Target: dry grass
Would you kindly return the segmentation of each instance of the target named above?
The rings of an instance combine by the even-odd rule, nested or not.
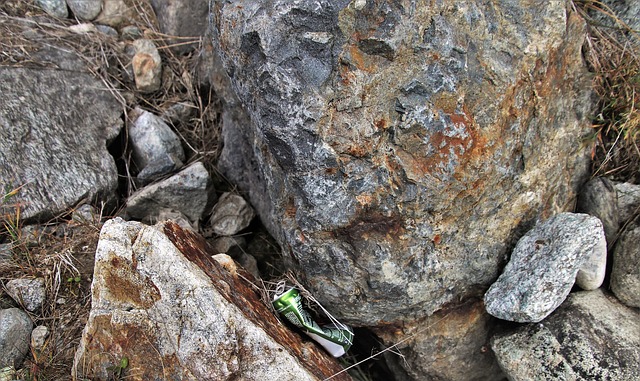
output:
[[[596,111],[593,124],[596,143],[593,153],[593,176],[608,176],[616,180],[640,183],[640,36],[638,31],[634,31],[619,18],[604,4],[598,1],[576,1],[577,8],[589,24],[589,33],[585,47],[585,56],[594,74],[594,89],[597,99]]]

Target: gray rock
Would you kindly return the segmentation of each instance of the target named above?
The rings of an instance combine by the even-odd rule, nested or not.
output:
[[[240,265],[256,279],[260,279],[261,278],[259,270],[257,261],[255,257],[247,253],[241,252],[237,260]]]
[[[625,183],[616,183],[615,187],[617,195],[619,218],[621,225],[631,220],[640,214],[640,185]]]
[[[73,68],[83,67],[82,61],[75,55],[58,51],[56,55],[40,54],[35,62],[64,62],[70,70],[0,67],[0,156],[0,180],[3,189],[14,189],[22,186],[16,196],[11,198],[11,205],[23,205],[21,217],[26,220],[45,220],[66,211],[82,200],[109,202],[114,199],[117,186],[117,170],[114,160],[107,150],[107,144],[117,136],[122,126],[121,116],[122,110],[121,106],[101,81],[88,74],[85,69],[78,71]],[[11,212],[1,206],[3,214]]]
[[[13,245],[10,243],[2,243],[4,244],[0,244],[0,264],[6,264],[10,263],[13,259],[13,249],[12,251]]]
[[[412,337],[397,347],[400,356],[392,354],[387,359],[392,369],[401,368],[400,372],[408,375],[407,380],[436,380],[461,381],[501,380],[503,376],[493,353],[489,350],[488,345],[497,320],[486,313],[482,300],[468,300],[463,305],[448,308],[422,320],[399,327],[375,329],[375,333],[389,346],[404,338]],[[398,381],[404,379],[397,377]]]
[[[107,25],[113,27],[117,27],[126,21],[132,16],[132,12],[126,4],[124,0],[103,0],[103,4],[101,12],[95,20],[95,22],[100,24]]]
[[[285,258],[305,276],[305,285],[327,309],[337,311],[340,317],[359,326],[419,319],[489,284],[495,279],[513,237],[536,220],[571,208],[578,185],[584,181],[590,159],[579,138],[589,131],[589,78],[581,53],[585,23],[562,2],[438,2],[422,7],[408,1],[382,2],[317,1],[303,0],[297,2],[256,0],[242,4],[216,2],[212,10],[213,44],[232,80],[232,85],[252,122],[236,124],[241,131],[226,131],[225,148],[229,152],[247,147],[254,155],[238,159],[228,155],[224,167],[235,172],[230,178],[248,178],[257,172],[257,180],[242,188],[253,205],[267,204],[260,216],[283,248]]]
[[[611,181],[603,177],[599,177],[591,180],[584,185],[581,190],[577,200],[576,211],[580,213],[585,213],[599,218],[603,225],[608,246],[612,247],[620,226],[619,219],[618,205],[616,189]]]
[[[162,209],[171,209],[179,211],[185,215],[192,223],[196,223],[201,217],[206,208],[209,195],[212,191],[211,178],[201,162],[196,162],[169,178],[143,188],[129,197],[127,201],[126,211],[133,218],[148,222],[156,221]]]
[[[92,205],[85,204],[78,207],[73,211],[71,219],[77,223],[86,224],[92,224],[96,223],[100,221],[100,213]]]
[[[119,36],[117,30],[110,26],[106,25],[96,25],[96,28],[99,32],[112,37],[118,38]]]
[[[170,209],[161,209],[157,217],[157,221],[150,221],[150,223],[162,222],[167,221],[171,221],[175,223],[185,230],[196,231],[198,226],[197,221],[192,222],[182,213],[178,211]]]
[[[179,53],[185,53],[199,46],[197,39],[202,36],[206,30],[206,26],[208,21],[209,2],[201,0],[183,0],[179,2],[168,0],[151,0],[151,4],[158,20],[160,29],[165,35],[181,37],[184,38],[170,39],[169,43],[173,45],[173,50]],[[185,39],[184,37],[193,37],[193,39]]]
[[[67,5],[65,0],[38,0],[38,3],[42,8],[45,12],[51,16],[59,18],[67,18],[69,15]]]
[[[44,279],[42,278],[37,278],[33,279],[15,279],[8,281],[5,288],[8,294],[19,304],[23,306],[29,311],[33,312],[40,309],[45,299],[46,295]]]
[[[494,352],[500,366],[512,381],[535,381],[556,380],[575,381],[579,379],[569,363],[563,356],[561,345],[551,332],[542,324],[533,324],[520,329],[514,333],[496,336],[491,341],[491,348]]]
[[[247,273],[234,266],[232,260],[224,267],[212,258],[203,239],[170,223],[151,226],[115,219],[104,223],[98,244],[92,290],[92,308],[75,358],[72,374],[75,378],[108,379],[114,358],[126,356],[137,379],[152,380],[160,379],[209,380],[323,380],[342,369],[337,362],[315,345],[304,341],[279,321],[246,280]],[[334,379],[343,381],[352,379],[344,373]]]
[[[583,290],[594,290],[598,288],[603,284],[607,270],[607,260],[608,256],[607,243],[605,235],[601,235],[599,240],[591,251],[585,254],[585,258],[583,263],[579,268],[575,281],[575,284]]]
[[[221,236],[230,236],[239,232],[250,225],[251,220],[255,217],[255,213],[251,206],[241,196],[227,192],[221,196],[216,204],[213,208],[212,213],[207,230]]]
[[[600,290],[572,293],[563,304],[541,324],[517,328],[515,332],[501,335],[492,340],[492,347],[500,364],[510,380],[633,380],[640,379],[640,315],[637,310],[630,309],[619,303],[614,297],[606,295]]]
[[[618,28],[626,30],[628,27],[636,31],[640,30],[640,3],[634,0],[604,0],[598,5],[597,9],[592,9],[590,13],[601,25],[612,28]],[[633,42],[634,38],[629,40]]]
[[[42,325],[34,328],[31,334],[31,347],[38,351],[42,350],[44,346],[49,335],[49,331],[46,326]]]
[[[628,226],[622,234],[614,249],[612,261],[611,278],[611,289],[618,299],[628,306],[640,308],[640,224],[635,223]]]
[[[518,242],[512,253],[511,257],[502,274],[486,293],[484,299],[488,313],[500,319],[519,322],[537,322],[543,319],[556,309],[565,299],[571,290],[579,270],[587,258],[596,249],[607,249],[598,244],[603,242],[604,234],[601,222],[595,217],[584,214],[561,213],[538,225],[524,235]]]
[[[136,87],[139,91],[148,93],[159,90],[162,83],[162,62],[158,51],[153,41],[145,39],[139,39],[132,42],[136,52],[132,60],[132,66]]]
[[[23,311],[17,308],[6,309],[0,310],[0,368],[8,366],[13,366],[18,369],[29,349],[30,337],[33,326],[32,322],[28,315]]]
[[[143,32],[136,26],[126,26],[121,29],[121,36],[122,40],[129,41],[131,41],[139,39],[143,37]]]
[[[212,247],[212,251],[216,253],[223,253],[228,255],[237,260],[243,252],[247,245],[245,238],[240,236],[236,237],[226,236],[222,236],[212,240],[208,241]]]
[[[134,162],[140,171],[138,178],[144,183],[148,182],[158,177],[174,172],[182,167],[185,156],[180,139],[174,131],[159,117],[147,111],[136,108],[133,115],[134,121],[129,130],[129,137],[133,154]]]
[[[73,13],[78,19],[90,21],[96,18],[100,13],[102,9],[103,0],[66,0],[69,7]]]
[[[163,112],[162,118],[173,124],[182,123],[188,123],[191,118],[196,114],[197,108],[192,102],[187,101],[185,102],[178,102],[172,105]]]

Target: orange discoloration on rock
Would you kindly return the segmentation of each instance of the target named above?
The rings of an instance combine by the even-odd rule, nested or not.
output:
[[[239,267],[238,272],[241,276],[234,276],[227,271],[211,257],[211,249],[203,238],[191,232],[183,230],[176,224],[168,221],[164,226],[164,233],[189,261],[195,264],[212,279],[212,283],[223,297],[242,311],[246,318],[261,328],[300,361],[308,370],[319,378],[324,379],[341,371],[342,367],[337,362],[316,345],[309,346],[296,334],[277,319],[273,312],[269,310],[259,295],[247,280],[254,277]],[[332,379],[339,380],[352,380],[347,374],[343,373]],[[219,279],[228,284],[229,288],[220,286]]]
[[[110,268],[103,270],[105,277],[104,282],[108,292],[112,294],[115,299],[127,302],[140,308],[149,308],[156,302],[161,299],[160,292],[153,282],[147,277],[140,275],[136,270],[135,264],[119,257],[113,257],[107,264]]]

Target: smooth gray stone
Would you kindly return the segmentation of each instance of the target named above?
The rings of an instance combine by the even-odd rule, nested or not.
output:
[[[30,338],[33,324],[28,314],[17,308],[11,308],[0,310],[0,368],[8,366],[13,366],[18,370],[29,350]]]
[[[500,319],[518,322],[539,322],[555,310],[567,297],[575,281],[578,271],[598,244],[603,242],[604,233],[600,219],[585,214],[561,213],[536,226],[520,239],[513,251],[511,257],[502,274],[488,290],[484,297],[487,312]]]
[[[619,239],[613,253],[611,275],[611,289],[618,299],[628,306],[633,307],[640,308],[640,223],[633,223],[626,228]]]
[[[90,21],[96,18],[100,13],[102,9],[103,0],[66,0],[69,7],[73,13],[73,15],[82,20]]]
[[[580,191],[576,207],[576,211],[580,213],[585,213],[599,218],[602,222],[605,233],[608,246],[611,248],[620,227],[617,194],[616,189],[611,181],[606,178],[599,177],[591,180],[584,185]]]

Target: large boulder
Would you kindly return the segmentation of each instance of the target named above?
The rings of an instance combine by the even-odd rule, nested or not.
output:
[[[305,341],[279,321],[262,299],[250,281],[252,277],[228,259],[224,267],[213,259],[204,239],[182,229],[170,222],[153,226],[116,219],[104,223],[96,253],[92,293],[92,308],[76,356],[73,369],[74,378],[101,380],[111,379],[124,357],[129,364],[119,374],[122,378],[136,380],[323,380],[341,371],[337,361],[312,342]],[[332,379],[351,380],[345,372]]]
[[[107,144],[117,136],[122,126],[122,107],[102,81],[91,75],[79,57],[61,50],[43,50],[33,55],[34,61],[60,67],[10,67],[0,66],[0,180],[4,191],[20,188],[16,195],[6,205],[20,205],[22,209],[21,217],[25,219],[48,219],[74,206],[83,200],[109,200],[114,198],[117,185],[117,168],[114,160],[107,150]]]
[[[305,284],[327,308],[351,323],[367,326],[414,319],[433,313],[446,303],[493,283],[512,241],[536,220],[570,208],[578,185],[583,180],[589,163],[581,138],[589,131],[589,79],[581,53],[585,23],[562,2],[461,2],[449,1],[432,3],[355,1],[249,1],[212,2],[214,46],[219,52],[236,92],[254,123],[237,125],[245,131],[231,134],[237,140],[225,141],[225,149],[249,145],[255,157],[224,164],[233,179],[257,168],[259,183],[249,184],[248,195],[288,256],[306,276]]]

